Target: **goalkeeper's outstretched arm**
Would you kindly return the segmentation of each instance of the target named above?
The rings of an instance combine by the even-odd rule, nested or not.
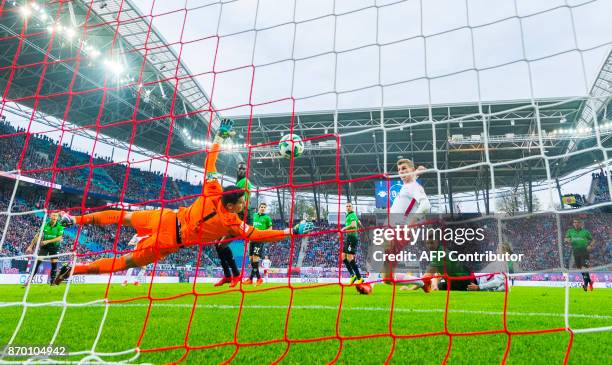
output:
[[[240,220],[240,224],[232,226],[232,229],[235,236],[257,242],[266,243],[276,242],[284,239],[293,234],[298,234],[298,235],[310,233],[314,230],[314,225],[310,222],[302,222],[296,225],[292,228],[286,228],[282,230],[276,230],[270,229],[264,230],[260,230],[248,225]]]

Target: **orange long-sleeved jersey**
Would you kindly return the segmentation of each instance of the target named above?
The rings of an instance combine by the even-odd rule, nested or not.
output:
[[[191,206],[179,208],[178,217],[181,227],[181,240],[183,245],[190,245],[202,243],[211,244],[225,237],[238,237],[259,242],[269,242],[278,241],[288,237],[283,230],[258,230],[244,223],[236,213],[229,212],[223,205],[221,200],[223,191],[221,184],[215,179],[205,179],[203,194]],[[214,144],[206,159],[205,166],[205,175],[216,173],[216,161],[220,148],[220,144]]]

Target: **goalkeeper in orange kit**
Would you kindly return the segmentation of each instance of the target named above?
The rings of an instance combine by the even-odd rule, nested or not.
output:
[[[147,236],[138,242],[134,251],[117,258],[105,258],[89,263],[75,265],[74,270],[68,265],[61,268],[53,283],[58,284],[73,274],[97,274],[115,272],[135,267],[141,267],[164,258],[182,247],[200,244],[213,244],[222,239],[234,237],[257,242],[271,242],[283,240],[292,234],[306,234],[314,229],[312,222],[301,222],[291,229],[277,230],[258,230],[242,221],[237,213],[242,212],[245,204],[245,191],[233,185],[223,188],[217,180],[216,162],[221,143],[232,134],[233,122],[224,118],[215,137],[213,145],[206,159],[205,166],[206,179],[203,188],[203,193],[191,206],[179,208],[178,212],[168,209],[160,209],[144,211],[129,212],[114,210],[107,210],[79,216],[71,216],[62,212],[61,223],[66,226],[78,224],[109,225],[119,224],[136,229],[138,236]]]

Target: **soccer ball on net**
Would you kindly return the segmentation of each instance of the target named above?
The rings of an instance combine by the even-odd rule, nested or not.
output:
[[[304,151],[304,143],[302,139],[298,135],[292,134],[287,134],[280,139],[278,146],[278,151],[281,156],[290,160],[292,156],[296,158],[302,155]]]

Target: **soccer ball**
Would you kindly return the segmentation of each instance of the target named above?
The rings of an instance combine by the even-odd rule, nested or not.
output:
[[[368,295],[370,295],[372,292],[372,288],[371,284],[367,283],[363,283],[355,286],[357,291],[361,294]]]
[[[278,145],[278,150],[280,155],[285,158],[291,159],[292,155],[296,158],[302,155],[304,150],[304,143],[301,138],[297,135],[293,134],[288,134],[282,137]]]

